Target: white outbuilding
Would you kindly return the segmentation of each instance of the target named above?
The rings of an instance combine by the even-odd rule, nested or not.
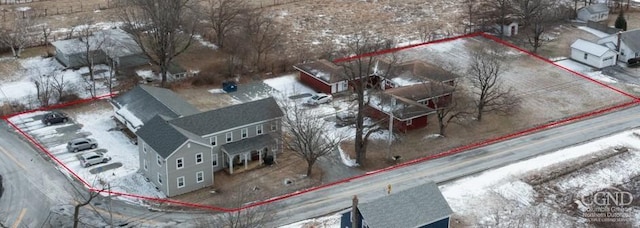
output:
[[[577,39],[571,46],[571,59],[594,67],[599,69],[604,67],[611,66],[616,64],[616,52],[612,50],[607,47],[595,43],[580,39]]]
[[[577,10],[577,18],[585,22],[589,21],[593,21],[598,22],[605,21],[608,19],[610,10],[606,4],[604,3],[599,3],[583,7]]]

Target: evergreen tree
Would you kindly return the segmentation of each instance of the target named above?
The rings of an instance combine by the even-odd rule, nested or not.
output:
[[[620,13],[615,21],[615,28],[622,29],[624,31],[628,30],[627,29],[627,22],[625,18],[624,17],[624,11],[622,10],[620,10]]]

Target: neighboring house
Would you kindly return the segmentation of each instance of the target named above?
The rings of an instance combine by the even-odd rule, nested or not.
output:
[[[157,115],[147,122],[137,131],[141,172],[160,190],[170,197],[182,194],[206,187],[214,184],[214,172],[225,169],[231,174],[235,172],[248,169],[249,165],[262,164],[266,157],[275,161],[277,155],[282,149],[282,123],[283,112],[273,98],[259,100],[231,106],[173,119]]]
[[[112,99],[110,103],[114,109],[114,117],[128,128],[131,132],[135,132],[147,122],[157,115],[172,119],[194,114],[201,112],[195,107],[170,90],[146,85],[138,85],[131,90]]]
[[[111,61],[119,67],[130,67],[148,64],[148,59],[137,45],[131,36],[121,29],[107,29],[94,32],[89,38],[89,49],[94,58],[94,64],[109,64]],[[60,63],[69,68],[76,68],[88,65],[85,57],[87,52],[85,37],[81,37],[70,39],[51,42],[56,51],[55,57]]]
[[[612,50],[607,47],[595,43],[580,39],[577,39],[571,46],[571,58],[576,61],[580,62],[599,69],[604,67],[611,66],[616,64],[616,52]]]
[[[294,66],[294,69],[299,70],[299,77],[300,81],[308,85],[318,92],[329,94],[343,92],[348,90],[349,86],[342,68],[334,63],[324,59],[300,64]]]
[[[418,60],[411,61],[395,64],[391,68],[386,60],[381,59],[376,61],[370,70],[371,74],[367,76],[369,85],[374,86],[379,85],[383,89],[416,84],[431,80],[453,85],[455,78],[451,74],[440,67]],[[322,59],[316,61],[295,65],[294,68],[298,70],[300,81],[308,85],[318,92],[330,94],[342,92],[348,90],[350,86],[350,82],[346,79],[344,70],[339,66],[327,60]],[[385,70],[390,70],[390,73],[386,74]]]
[[[620,61],[628,62],[629,59],[640,57],[640,29],[635,29],[611,35],[600,39],[597,43],[606,46],[612,50],[618,51],[618,56],[617,60]]]
[[[518,34],[519,31],[518,24],[516,21],[505,24],[497,24],[494,26],[496,33],[500,34],[498,33],[502,32],[503,34],[501,35],[508,37],[514,36]]]
[[[393,227],[412,228],[416,227],[421,228],[448,228],[450,225],[450,217],[453,212],[437,186],[434,182],[429,182],[406,190],[395,192],[388,192],[388,195],[367,202],[359,203],[358,198],[354,196],[351,209],[341,215],[341,228],[388,228]]]
[[[367,115],[375,119],[389,119],[393,116],[393,128],[398,131],[405,132],[411,130],[425,127],[428,123],[428,115],[435,113],[437,108],[445,107],[451,102],[453,90],[453,86],[438,82],[425,82],[423,83],[387,89],[379,94],[370,94],[369,107],[371,108],[367,111]]]
[[[171,62],[173,63],[170,63],[168,68],[167,71],[167,80],[170,81],[175,81],[183,79],[189,76],[188,72],[182,67],[179,64],[175,63]]]
[[[607,20],[609,15],[609,9],[605,3],[599,3],[583,7],[577,10],[577,16],[578,20],[585,21],[585,22],[589,21],[593,21],[598,22]]]

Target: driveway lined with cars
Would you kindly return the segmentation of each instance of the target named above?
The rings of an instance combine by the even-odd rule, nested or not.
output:
[[[73,120],[66,113],[59,111],[50,111],[52,112],[40,113],[28,117],[20,118],[23,122],[15,124],[42,144],[46,148],[57,148],[64,144],[65,149],[61,150],[51,150],[50,152],[57,157],[62,158],[61,160],[66,163],[79,161],[83,167],[82,158],[85,153],[95,153],[108,158],[108,156],[102,155],[108,152],[106,148],[97,149],[99,144],[96,139],[88,138],[92,133],[82,131],[82,125]],[[67,159],[66,154],[73,154],[75,161]],[[106,171],[111,167],[116,168],[116,166],[109,166],[99,170]],[[91,165],[84,167],[87,168],[90,166],[100,164],[93,162],[89,162]],[[109,159],[102,163],[108,163]]]

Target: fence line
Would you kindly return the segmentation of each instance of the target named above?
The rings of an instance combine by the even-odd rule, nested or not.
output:
[[[2,11],[2,21],[14,20],[17,17],[27,18],[29,17],[34,18],[39,17],[43,17],[55,15],[61,15],[92,11],[99,10],[105,10],[114,8],[118,8],[116,3],[112,1],[107,1],[106,3],[90,4],[84,4],[81,2],[77,5],[71,5],[67,7],[38,8],[32,8],[27,10],[19,11]]]

